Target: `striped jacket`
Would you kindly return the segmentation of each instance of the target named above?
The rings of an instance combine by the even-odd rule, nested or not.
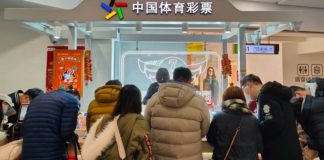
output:
[[[35,160],[39,159],[44,160],[56,160],[65,159],[66,147],[66,142],[70,140],[74,137],[74,132],[76,125],[77,118],[77,114],[79,110],[80,105],[78,100],[71,95],[67,93],[63,90],[59,90],[51,92],[39,96],[32,101],[29,107],[25,122],[23,125],[23,143],[22,160]]]

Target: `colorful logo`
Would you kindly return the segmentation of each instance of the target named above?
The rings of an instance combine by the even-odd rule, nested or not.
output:
[[[109,7],[106,3],[102,2],[101,5],[101,7],[106,10],[109,14],[107,14],[105,18],[108,20],[115,16],[117,13],[119,18],[121,20],[125,19],[124,18],[124,16],[121,8],[123,7],[127,7],[128,6],[127,2],[115,2],[115,0],[111,0],[110,5],[109,3]],[[115,5],[117,8],[117,12],[116,11],[112,9]]]

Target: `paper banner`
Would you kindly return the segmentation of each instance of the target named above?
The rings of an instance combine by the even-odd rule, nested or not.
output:
[[[73,88],[79,91],[81,96],[83,95],[83,89],[84,59],[84,51],[82,50],[55,50],[54,55],[54,69],[53,84],[54,90],[65,88],[66,88],[72,84]]]

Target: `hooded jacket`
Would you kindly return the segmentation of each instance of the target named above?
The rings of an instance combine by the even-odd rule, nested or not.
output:
[[[117,124],[123,144],[126,154],[126,160],[149,160],[152,155],[151,144],[149,136],[150,130],[149,125],[142,115],[134,114],[127,114],[120,117]],[[118,160],[120,159],[119,155],[119,151],[115,140],[111,141],[111,137],[108,135],[113,135],[113,130],[106,130],[105,128],[109,121],[113,119],[109,116],[104,116],[101,120],[97,122],[93,125],[89,134],[95,134],[87,137],[95,137],[101,139],[96,139],[101,143],[95,146],[98,146],[95,151],[91,152],[83,149],[82,153],[84,157],[97,157],[96,160]],[[83,147],[84,149],[88,147],[88,143],[85,143]],[[107,136],[100,136],[101,133]],[[93,142],[93,140],[90,140],[89,143]]]
[[[121,89],[121,87],[116,85],[104,85],[106,86],[99,87],[99,88],[95,90],[95,98],[89,105],[87,115],[87,130],[89,131],[93,123],[94,123],[100,118],[105,115],[110,115],[113,111],[115,107],[116,103],[118,99],[119,93]]]
[[[296,124],[296,119],[293,108],[293,105],[289,102],[292,97],[292,92],[289,87],[284,86],[277,82],[267,82],[263,87],[260,92],[259,99],[259,108],[258,113],[263,140],[264,147],[263,156],[263,160],[302,160],[302,155],[297,133]]]
[[[202,139],[207,133],[210,124],[208,107],[204,99],[200,96],[196,94],[195,88],[186,84],[172,82],[174,83],[167,83],[161,84],[158,92],[152,98],[149,102],[145,112],[146,117],[150,120],[152,144],[153,150],[153,156],[155,160],[202,160],[202,155],[201,151],[202,143]]]
[[[233,99],[232,100],[228,100],[223,103],[223,107],[222,112],[218,112],[214,117],[208,132],[207,137],[208,143],[214,148],[213,157],[214,160],[223,160],[233,137],[234,133],[239,125],[240,129],[236,138],[230,153],[228,159],[233,160],[239,159],[240,160],[256,160],[259,152],[261,154],[263,145],[262,142],[262,137],[259,128],[258,120],[249,110],[249,109],[243,100]]]

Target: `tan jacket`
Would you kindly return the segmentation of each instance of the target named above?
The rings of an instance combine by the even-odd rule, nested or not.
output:
[[[195,88],[186,84],[174,83],[165,83],[160,86],[159,90],[148,103],[145,113],[145,116],[150,120],[153,156],[156,160],[201,160],[202,158],[201,150],[202,144],[201,140],[207,133],[210,123],[208,107],[204,99],[196,94]]]
[[[108,115],[110,115],[113,111],[115,107],[116,103],[118,99],[119,93],[121,88],[120,86],[112,85],[104,85],[106,86],[99,87],[95,92],[95,98],[89,105],[87,114],[87,130],[89,131],[93,123],[94,123],[103,116]]]

